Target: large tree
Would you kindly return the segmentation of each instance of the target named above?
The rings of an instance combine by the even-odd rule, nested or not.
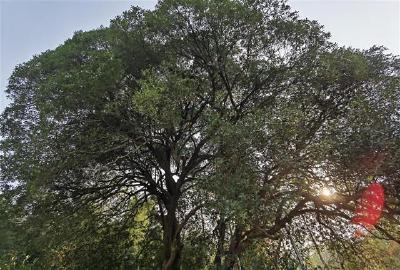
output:
[[[392,224],[397,222],[399,210],[396,206],[399,187],[399,59],[376,47],[366,51],[340,47],[328,41],[329,36],[317,22],[301,19],[282,0],[246,1],[164,0],[152,11],[133,8],[110,22],[110,27],[77,33],[58,48],[48,51],[17,67],[10,79],[7,92],[12,101],[1,117],[2,145],[1,171],[4,191],[16,194],[13,202],[21,206],[21,214],[26,224],[46,224],[54,229],[54,220],[81,229],[80,219],[93,221],[96,233],[107,227],[118,235],[120,231],[133,233],[132,245],[152,246],[150,239],[160,242],[162,259],[146,266],[165,269],[179,269],[181,265],[212,264],[217,268],[232,268],[261,245],[261,241],[270,241],[269,252],[276,251],[276,263],[291,250],[290,258],[301,261],[305,249],[310,242],[317,247],[341,240],[344,246],[350,242],[348,221],[359,194],[368,182],[378,179],[386,186],[388,221],[377,227],[384,237],[396,239]],[[134,219],[145,212],[149,220],[145,222],[146,238]],[[324,187],[336,190],[335,196],[324,197],[317,192]],[[195,245],[195,241],[205,241],[210,249]],[[104,230],[100,239],[108,239]],[[88,267],[78,263],[76,269]],[[86,216],[77,218],[76,212]]]

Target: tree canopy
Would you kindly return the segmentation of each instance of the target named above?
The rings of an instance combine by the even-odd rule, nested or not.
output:
[[[312,266],[327,269],[359,269],[372,257],[367,250],[382,246],[381,242],[366,242],[354,236],[355,227],[349,222],[361,193],[368,184],[378,182],[384,186],[386,199],[382,219],[369,234],[377,238],[400,242],[400,59],[379,46],[364,50],[342,47],[329,41],[329,36],[317,22],[301,18],[282,0],[220,0],[163,0],[151,11],[133,7],[111,21],[110,26],[86,32],[79,32],[55,49],[47,51],[16,67],[9,81],[7,92],[11,102],[0,117],[1,137],[1,184],[0,219],[4,220],[4,233],[1,237],[2,261],[7,269],[124,269],[302,269]]]

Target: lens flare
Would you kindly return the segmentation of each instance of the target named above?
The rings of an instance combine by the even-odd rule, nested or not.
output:
[[[380,219],[384,204],[384,190],[381,184],[377,183],[373,183],[366,188],[363,192],[360,199],[358,204],[355,210],[355,215],[351,221],[354,225],[359,225],[367,229],[372,229],[379,220]],[[358,232],[356,236],[360,233]]]
[[[324,196],[328,197],[334,194],[334,191],[333,190],[326,187],[324,187],[321,191],[321,195]]]

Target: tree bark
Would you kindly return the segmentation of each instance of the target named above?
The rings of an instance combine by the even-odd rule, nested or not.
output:
[[[176,203],[167,207],[168,212],[166,216],[165,215],[163,236],[164,252],[164,256],[163,261],[162,270],[180,270],[180,262],[183,245],[181,241],[178,221],[176,215]]]
[[[230,270],[234,268],[238,258],[243,249],[242,248],[241,242],[242,238],[242,231],[241,226],[238,226],[235,230],[235,231],[230,240],[230,244],[228,253],[226,257],[225,256],[225,261],[224,265],[225,265],[224,269]]]
[[[226,224],[225,220],[221,218],[217,223],[217,227],[216,227],[215,231],[217,235],[218,239],[216,254],[214,262],[215,266],[216,269],[219,270],[223,269],[222,266],[222,258],[224,255],[224,246],[225,238]]]

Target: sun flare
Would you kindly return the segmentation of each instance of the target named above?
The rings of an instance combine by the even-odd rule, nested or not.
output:
[[[327,197],[332,196],[335,192],[335,190],[331,188],[325,187],[323,187],[320,192],[320,195]]]

